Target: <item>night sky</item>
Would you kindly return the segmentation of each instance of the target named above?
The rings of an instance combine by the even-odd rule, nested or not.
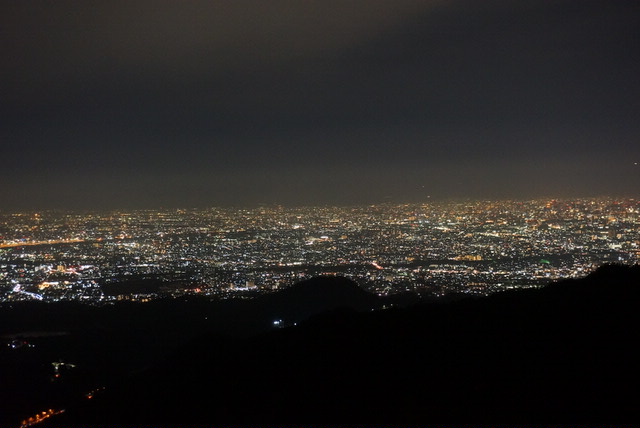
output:
[[[640,196],[640,1],[603,0],[456,1],[370,0],[94,1],[0,1],[0,210],[64,208],[78,209],[237,206],[278,203],[292,205],[409,202],[455,198],[518,198],[592,196]]]

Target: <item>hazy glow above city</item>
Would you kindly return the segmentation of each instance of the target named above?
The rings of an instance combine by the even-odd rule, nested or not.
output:
[[[3,210],[82,209],[88,210],[228,206],[254,206],[268,202],[290,206],[417,202],[455,198],[490,199],[581,197],[637,197],[640,186],[640,50],[636,47],[640,29],[640,9],[635,1],[575,0],[513,2],[497,0],[299,2],[250,0],[246,1],[186,2],[135,0],[119,3],[5,2],[0,17],[3,62],[0,89],[2,159],[0,195]]]

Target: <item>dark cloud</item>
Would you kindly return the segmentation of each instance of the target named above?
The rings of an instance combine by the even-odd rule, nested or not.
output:
[[[86,73],[95,73],[99,76],[115,72],[153,74],[181,79],[187,75],[195,76],[232,71],[239,67],[263,66],[267,63],[287,61],[294,57],[316,57],[353,45],[396,26],[437,6],[441,1],[400,0],[392,2],[382,0],[330,1],[306,1],[276,0],[267,2],[256,0],[222,1],[214,2],[202,0],[176,1],[161,0],[157,1],[72,2],[58,1],[6,2],[3,13],[3,24],[6,56],[12,60],[9,69],[24,71],[35,66],[45,66],[47,73],[58,72],[57,77],[74,76],[90,77]],[[29,70],[35,75],[40,70]]]
[[[421,199],[426,191],[439,196],[493,197],[536,196],[554,189],[561,194],[633,194],[640,183],[633,159],[639,157],[640,116],[640,8],[635,1],[439,1],[267,2],[249,1],[4,2],[2,6],[2,57],[1,99],[4,191],[1,195],[7,206],[75,205],[206,205],[276,201],[299,203]]]

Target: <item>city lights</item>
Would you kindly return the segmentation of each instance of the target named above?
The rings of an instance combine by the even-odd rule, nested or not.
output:
[[[88,213],[45,212],[0,215],[0,302],[31,300],[55,301],[74,300],[98,305],[127,299],[144,302],[158,298],[197,295],[218,299],[237,297],[245,298],[285,288],[300,280],[318,275],[341,275],[351,278],[367,290],[380,295],[409,292],[431,297],[454,293],[487,294],[511,288],[539,287],[555,279],[583,276],[604,263],[636,264],[640,250],[640,202],[632,199],[578,199],[572,200],[476,201],[418,204],[389,204],[343,207],[288,208],[271,206],[248,209],[214,208],[209,209]]]

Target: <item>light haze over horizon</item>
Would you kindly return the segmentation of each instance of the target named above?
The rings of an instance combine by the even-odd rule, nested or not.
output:
[[[345,205],[386,202],[421,202],[458,198],[481,199],[529,199],[541,197],[640,196],[640,3],[636,1],[572,0],[519,2],[455,0],[358,0],[349,2],[219,1],[134,0],[123,2],[3,2],[0,11],[2,67],[0,83],[1,144],[0,199],[2,211],[58,208],[85,209],[283,205]]]

